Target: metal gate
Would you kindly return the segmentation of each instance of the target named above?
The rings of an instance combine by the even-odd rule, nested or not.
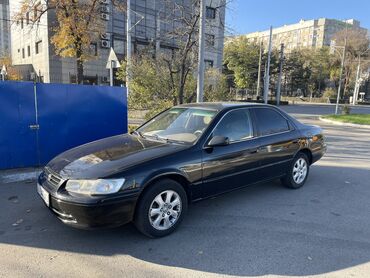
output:
[[[127,104],[126,89],[121,87],[57,84],[47,84],[27,82],[18,82],[6,81],[0,83],[0,169],[38,166],[46,164],[51,158],[68,149],[91,141],[127,132]]]

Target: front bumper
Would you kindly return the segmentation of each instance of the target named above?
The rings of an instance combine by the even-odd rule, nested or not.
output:
[[[133,219],[133,215],[136,202],[136,198],[133,197],[107,203],[91,204],[88,205],[68,202],[58,199],[51,195],[50,196],[50,202],[49,209],[64,223],[70,226],[83,229],[90,229],[104,227],[116,227],[128,223]]]
[[[48,208],[64,223],[70,226],[83,229],[91,229],[103,227],[114,227],[122,225],[132,221],[138,196],[138,192],[133,192],[125,194],[110,196],[106,197],[102,196],[98,199],[87,196],[83,202],[80,200],[75,201],[72,196],[68,196],[68,192],[56,188],[52,188],[50,184],[44,179],[39,178],[39,184],[48,194]]]

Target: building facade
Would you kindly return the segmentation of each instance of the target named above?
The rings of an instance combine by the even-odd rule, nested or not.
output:
[[[42,82],[59,83],[74,83],[76,79],[76,60],[71,58],[62,58],[56,55],[50,40],[52,33],[51,26],[55,19],[53,14],[48,13],[43,15],[37,27],[33,26],[26,19],[13,25],[11,29],[12,39],[12,56],[13,64],[16,65],[25,79],[31,78],[34,73]],[[173,20],[168,20],[168,16],[171,12],[163,2],[168,0],[131,0],[132,34],[132,51],[137,52],[144,48],[152,46],[157,50],[176,49],[176,41],[167,36],[175,27],[177,23]],[[123,59],[126,52],[126,13],[116,10],[109,0],[100,0],[101,12],[99,16],[106,24],[106,33],[101,34],[97,42],[91,45],[96,58],[84,63],[84,83],[91,84],[109,84],[109,72],[106,68],[110,47],[114,49],[119,59]],[[207,0],[206,5],[206,23],[207,45],[205,57],[205,61],[208,66],[222,69],[225,14],[225,0]],[[10,3],[10,11],[19,11],[21,1],[15,0]],[[182,0],[181,4],[192,10],[192,0]]]
[[[337,32],[346,28],[356,28],[363,29],[360,25],[359,21],[353,19],[345,20],[346,21],[324,18],[308,20],[301,20],[297,23],[274,28],[272,34],[272,43],[273,47],[279,47],[283,43],[285,47],[285,51],[288,53],[294,49],[298,48],[313,47],[319,48],[323,46],[329,46],[333,37]],[[270,31],[266,29],[266,31],[250,33],[245,35],[249,40],[258,43],[262,40],[263,45],[268,46]]]
[[[2,56],[9,55],[10,53],[10,27],[9,6],[9,0],[0,0],[0,57]]]

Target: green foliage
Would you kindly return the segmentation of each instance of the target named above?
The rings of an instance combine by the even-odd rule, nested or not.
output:
[[[289,88],[288,88],[291,93],[295,92],[299,89],[305,94],[307,90],[307,86],[311,75],[311,70],[307,64],[307,62],[302,52],[298,50],[295,50],[289,54],[284,62],[283,69],[285,77],[289,83]]]
[[[226,43],[224,50],[224,62],[227,68],[234,73],[235,83],[238,88],[251,88],[255,85],[257,78],[258,73],[259,53],[259,45],[254,44],[249,42],[245,37],[240,37]]]
[[[324,91],[323,96],[325,98],[335,98],[337,97],[337,93],[336,90],[335,90],[332,88],[328,88]]]
[[[361,124],[366,125],[370,125],[370,114],[352,114],[348,115],[327,115],[322,117],[325,118],[332,120],[348,123]]]
[[[179,90],[180,77],[170,72],[167,61],[170,58],[164,54],[154,59],[150,53],[143,53],[133,58],[130,70],[130,89],[128,97],[129,109],[145,109],[150,111],[144,116],[147,120],[162,111],[176,104],[180,103],[178,94]],[[226,77],[216,69],[210,69],[206,71],[205,80],[204,101],[211,101],[232,100],[227,86]],[[189,74],[185,81],[184,88],[184,102],[194,102],[196,95],[196,80],[193,74]],[[117,73],[117,78],[124,81],[126,78],[126,62],[122,60],[122,66]]]
[[[204,100],[205,101],[211,102],[218,101],[231,101],[233,98],[233,94],[230,93],[230,90],[227,83],[227,79],[226,76],[216,69],[208,69],[205,76]]]
[[[349,115],[351,110],[350,106],[348,105],[344,105],[342,108],[342,114],[347,115]]]

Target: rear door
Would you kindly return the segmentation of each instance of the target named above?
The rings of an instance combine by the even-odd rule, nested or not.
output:
[[[294,127],[292,123],[281,113],[277,109],[266,107],[258,107],[254,108],[251,108],[255,125],[257,130],[257,134],[259,141],[258,156],[260,160],[260,169],[263,174],[263,177],[267,179],[280,176],[285,174],[295,153],[299,150],[299,132]]]

